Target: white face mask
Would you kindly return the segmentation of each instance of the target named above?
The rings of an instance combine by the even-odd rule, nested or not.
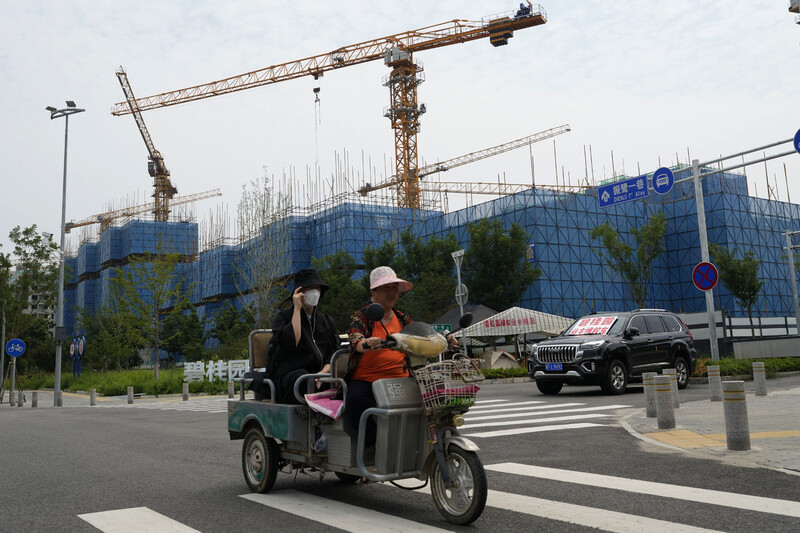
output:
[[[321,294],[320,289],[310,289],[304,292],[305,300],[305,305],[309,306],[314,307],[318,304]]]

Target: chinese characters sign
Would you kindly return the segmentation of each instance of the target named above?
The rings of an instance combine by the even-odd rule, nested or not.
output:
[[[607,333],[616,320],[617,316],[607,316],[603,317],[593,317],[580,319],[574,327],[570,330],[569,335],[603,335]]]
[[[202,381],[207,378],[210,381],[231,381],[238,378],[243,378],[245,373],[249,370],[249,360],[231,360],[229,361],[211,361],[207,363],[202,361],[198,362],[186,362],[184,366],[184,382],[190,383]]]
[[[648,197],[647,176],[643,175],[638,177],[616,182],[597,188],[599,207],[608,207],[616,204]]]
[[[522,317],[520,318],[490,319],[485,320],[483,323],[484,327],[489,328],[493,328],[528,325],[536,325],[536,321],[534,317]]]

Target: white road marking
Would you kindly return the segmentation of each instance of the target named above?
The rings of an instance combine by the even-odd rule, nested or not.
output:
[[[468,437],[492,437],[513,435],[560,430],[579,429],[593,427],[602,427],[602,424],[588,423],[574,423],[570,424],[564,424],[541,426],[528,427],[475,433],[464,433],[463,436]]]
[[[525,424],[537,424],[554,422],[579,420],[586,419],[611,417],[611,414],[591,414],[571,415],[531,419],[524,421],[517,420],[492,422],[486,422],[475,424],[469,423],[464,426],[467,430],[471,430],[475,428],[490,427],[507,426]]]
[[[168,517],[158,513],[146,507],[132,508],[77,515],[82,519],[105,533],[140,533],[144,532],[161,533],[200,533],[199,531],[184,525]]]
[[[800,517],[800,502],[683,486],[604,475],[513,463],[502,463],[484,467],[488,470],[585,485],[630,492],[677,499],[793,517]]]
[[[471,427],[471,422],[477,420],[492,420],[514,418],[525,416],[536,416],[565,413],[573,413],[605,410],[612,409],[617,409],[631,407],[627,405],[610,405],[606,406],[591,407],[568,409],[557,409],[545,411],[529,411],[507,414],[497,414],[492,416],[466,417],[464,418]],[[485,413],[479,413],[482,415]]]
[[[240,497],[275,509],[347,531],[358,533],[377,530],[401,533],[412,531],[427,532],[443,532],[447,530],[419,523],[395,516],[316,496],[293,490],[281,490],[263,494],[254,493],[241,495]]]
[[[540,410],[556,408],[573,407],[587,405],[584,403],[564,403],[562,404],[557,404],[543,405],[508,408],[504,408],[508,405],[514,405],[512,404],[506,404],[499,406],[496,405],[490,406],[496,409],[485,409],[476,414],[482,415],[490,413],[494,413],[513,412],[531,410]],[[471,413],[478,407],[472,407],[470,411]],[[467,416],[472,416],[468,414]]]
[[[475,406],[471,407],[471,409],[483,409],[487,408],[496,407],[496,405],[485,405],[489,403],[508,402],[505,400],[478,400]],[[502,404],[505,406],[512,406],[527,405],[542,404],[546,402],[542,401],[524,401],[522,402],[510,402]]]

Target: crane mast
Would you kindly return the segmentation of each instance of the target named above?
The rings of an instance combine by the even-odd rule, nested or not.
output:
[[[527,5],[521,3],[519,9],[487,17],[479,21],[455,20],[339,48],[334,51],[276,65],[208,83],[146,97],[136,100],[128,96],[128,101],[115,104],[110,112],[117,116],[194,101],[307,76],[318,77],[328,71],[381,59],[392,71],[383,83],[390,88],[390,106],[383,114],[390,119],[395,136],[395,156],[398,206],[419,208],[419,179],[417,165],[417,134],[419,130],[419,116],[425,112],[425,106],[417,104],[417,87],[423,80],[421,63],[414,62],[413,53],[487,37],[494,47],[507,44],[514,31],[546,23],[546,15],[541,6],[527,1]]]
[[[152,211],[156,221],[167,221],[170,212],[169,202],[177,192],[170,179],[170,173],[165,164],[163,157],[155,147],[143,118],[124,69],[121,65],[116,72],[117,77],[125,95],[129,111],[133,116],[149,153],[148,170],[149,175],[154,179],[154,206]]]

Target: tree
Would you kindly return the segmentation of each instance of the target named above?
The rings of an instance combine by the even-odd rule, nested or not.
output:
[[[171,316],[180,313],[188,307],[188,296],[192,290],[192,286],[184,287],[185,281],[176,279],[176,268],[179,258],[177,253],[161,253],[162,247],[159,242],[156,256],[147,251],[141,256],[132,258],[126,267],[114,268],[115,276],[111,282],[116,284],[121,296],[119,307],[140,330],[146,346],[154,348],[154,367],[155,379],[159,380],[159,358],[162,339],[161,334],[162,322]]]
[[[244,350],[248,349],[248,341],[250,332],[253,328],[249,313],[243,309],[238,309],[229,301],[210,320],[211,326],[206,334],[206,338],[216,338],[220,344],[217,353],[221,359],[230,358],[239,358]]]
[[[182,354],[188,362],[202,360],[204,351],[205,321],[200,319],[195,309],[174,314],[163,321],[162,336],[165,340],[162,345],[168,354]]]
[[[731,294],[741,307],[747,309],[751,330],[751,335],[755,336],[752,314],[752,308],[757,302],[763,283],[758,278],[758,271],[761,261],[756,259],[752,251],[747,251],[742,259],[737,258],[738,249],[734,247],[732,251],[727,248],[714,243],[710,243],[709,250],[719,273],[720,281]]]
[[[520,225],[513,223],[510,229],[506,232],[501,221],[497,219],[493,220],[482,219],[477,222],[469,224],[470,245],[464,256],[462,268],[462,279],[470,293],[469,300],[501,311],[520,302],[525,289],[536,280],[542,273],[541,269],[532,265],[527,259],[528,236]]]
[[[362,285],[353,278],[357,268],[355,260],[346,252],[341,250],[333,254],[327,255],[321,258],[316,258],[312,260],[313,267],[319,271],[321,277],[329,287],[320,303],[320,309],[331,316],[337,328],[338,332],[342,333],[346,331],[350,324],[350,318],[353,312],[363,306],[368,300],[367,293]]]
[[[663,243],[666,231],[666,217],[661,211],[651,217],[649,221],[640,228],[630,228],[630,232],[633,236],[636,243],[636,251],[629,245],[621,240],[617,231],[607,222],[590,230],[591,239],[600,239],[606,251],[594,249],[598,256],[605,261],[611,270],[620,274],[636,304],[640,308],[645,308],[650,282],[650,277],[653,263],[662,254],[664,247]]]
[[[387,240],[377,249],[367,247],[363,254],[366,270],[362,282],[364,287],[369,288],[369,274],[373,268],[383,265],[391,266],[400,277],[414,283],[415,289],[409,293],[402,295],[400,305],[404,311],[417,320],[432,322],[449,309],[455,293],[454,264],[450,253],[458,249],[458,243],[451,232],[446,238],[432,237],[426,241],[415,235],[407,228],[401,235],[398,244]]]
[[[280,194],[274,193],[266,174],[263,178],[257,179],[244,186],[238,209],[237,222],[241,239],[242,254],[236,266],[235,285],[245,304],[245,309],[256,328],[269,328],[275,312],[275,307],[285,293],[286,273],[291,269],[289,247],[291,219],[288,215],[289,199]]]

